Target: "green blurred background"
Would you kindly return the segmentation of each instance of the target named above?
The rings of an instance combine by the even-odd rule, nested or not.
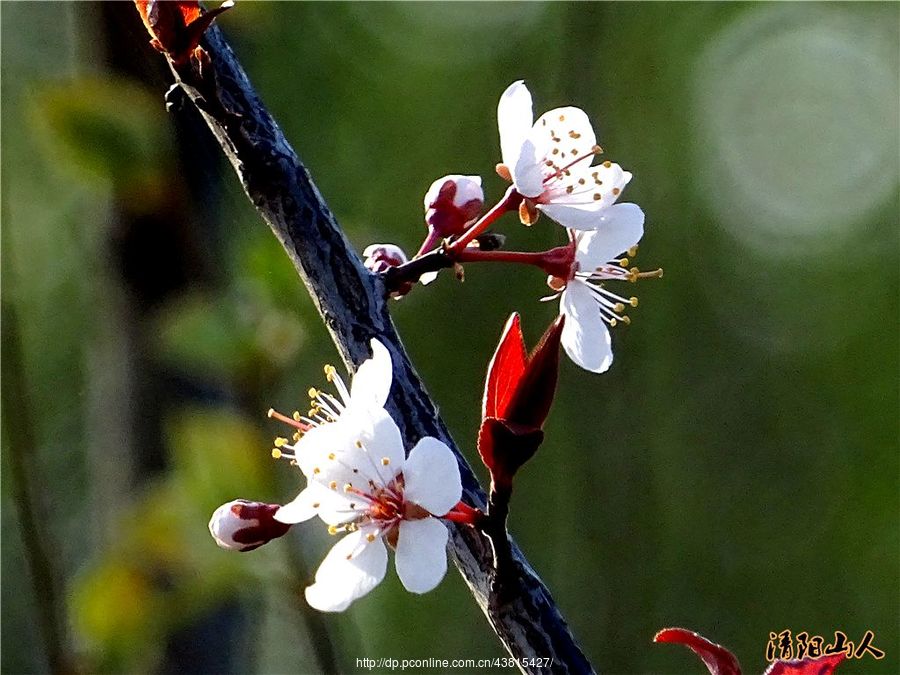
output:
[[[703,666],[686,649],[649,643],[659,627],[685,625],[733,649],[749,674],[763,671],[768,632],[785,629],[858,640],[868,628],[887,658],[849,661],[840,673],[895,673],[900,670],[898,500],[898,4],[376,4],[243,2],[220,20],[257,89],[306,163],[355,246],[390,240],[414,251],[423,235],[421,198],[433,179],[447,173],[481,173],[489,200],[502,195],[494,106],[509,82],[524,77],[534,93],[536,113],[569,103],[589,111],[607,156],[635,173],[626,195],[648,214],[639,264],[665,267],[665,279],[640,284],[632,326],[615,330],[614,368],[600,377],[565,363],[544,449],[519,477],[510,528],[552,592],[595,666],[605,672],[701,672]],[[478,658],[504,654],[456,572],[426,597],[404,593],[395,575],[341,616],[314,616],[297,599],[329,544],[323,528],[301,525],[285,539],[243,556],[219,551],[205,530],[212,508],[237,496],[284,502],[300,487],[297,475],[267,454],[276,428],[264,417],[267,407],[293,409],[337,354],[293,270],[189,106],[165,115],[166,72],[129,3],[2,3],[3,380],[7,388],[20,370],[25,387],[3,410],[2,670],[10,673],[47,671],[39,609],[60,613],[75,666],[85,672],[355,672],[357,657]],[[508,312],[522,311],[529,340],[539,335],[557,309],[537,301],[547,288],[534,270],[471,266],[462,286],[449,275],[393,305],[404,343],[471,463],[485,366]],[[54,608],[33,588],[23,553],[14,462],[22,460],[38,495],[35,513],[62,595]],[[535,249],[557,244],[562,233],[545,221],[526,231],[511,218],[502,223],[510,248]]]

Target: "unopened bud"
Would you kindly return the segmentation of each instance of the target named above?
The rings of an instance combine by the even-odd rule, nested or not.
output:
[[[460,234],[465,230],[466,226],[479,216],[484,206],[484,196],[480,176],[449,175],[434,181],[424,197],[425,220],[429,227],[442,239]]]
[[[400,266],[408,262],[408,257],[400,247],[393,244],[387,243],[383,244],[371,244],[363,251],[365,267],[375,273],[383,273],[391,268]],[[391,293],[392,297],[399,298],[407,294],[413,287],[413,282],[406,282]]]
[[[371,244],[363,251],[365,268],[377,273],[384,272],[391,267],[395,267],[404,264],[409,261],[405,253],[399,246],[388,243],[382,244]]]
[[[268,504],[241,499],[237,499],[223,505],[216,509],[209,522],[209,531],[220,548],[244,552],[255,549],[284,534],[290,529],[290,525],[274,520],[274,515],[281,507],[277,504]]]

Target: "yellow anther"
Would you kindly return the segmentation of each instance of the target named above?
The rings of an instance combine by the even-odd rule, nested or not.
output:
[[[619,313],[625,310],[625,305],[622,303],[616,303],[613,307],[613,311]]]
[[[281,437],[276,437],[274,440],[274,444],[276,448],[280,448],[288,444],[288,439]]]
[[[336,456],[334,452],[328,454],[328,459],[330,460],[334,460]]]
[[[612,164],[612,162],[608,160],[602,163],[605,168],[611,168]]]
[[[294,442],[299,442],[302,436],[301,432],[298,431],[293,434],[292,439],[293,437]]]
[[[311,387],[308,391],[308,396],[312,399],[316,399],[319,395],[319,393],[317,389],[313,387]]]
[[[312,505],[313,508],[316,509],[320,508],[320,502],[314,502]]]
[[[275,459],[279,459],[282,457],[282,453],[280,449],[276,448],[273,448],[271,452],[272,457]]]
[[[331,481],[329,484],[329,488],[336,491],[337,489],[337,482],[335,481]]]
[[[296,409],[292,414],[292,418],[296,421],[301,421],[301,415],[298,410],[297,412]]]
[[[638,246],[636,245],[630,248],[629,248],[627,252],[629,256],[633,257],[637,255],[638,250]]]
[[[376,537],[373,533],[370,533],[366,535],[366,537],[367,541],[371,543],[372,542],[374,541]]]
[[[617,324],[617,320],[614,318],[612,318],[609,323],[609,324],[611,327],[615,327]]]
[[[333,381],[337,373],[336,369],[333,365],[327,364],[324,367],[324,371],[326,378],[329,382]]]
[[[309,417],[313,417],[319,413],[319,409],[317,408],[310,408],[309,412],[308,410],[308,415]]]
[[[577,148],[573,148],[571,151],[571,153],[574,157],[575,156],[579,153],[578,152]]]
[[[592,153],[598,155],[603,153],[603,151],[602,147],[596,144],[592,147]]]
[[[562,122],[566,121],[565,120],[565,115],[562,115],[562,113],[559,117],[559,121]]]
[[[626,325],[630,325],[631,321],[629,316],[625,315],[622,316],[622,320]]]
[[[351,483],[347,483],[343,486],[343,490],[346,494],[347,493],[351,492],[353,489],[353,487]]]
[[[270,408],[267,412],[267,417],[271,419],[272,418],[273,418],[275,414],[275,410],[272,408]]]
[[[581,134],[573,130],[569,130],[568,134],[570,138],[577,139],[581,137]]]
[[[388,466],[390,463],[390,459],[386,457],[383,457],[381,461],[382,465],[384,466]]]
[[[617,261],[620,266],[626,269],[630,262],[628,258],[621,258],[621,259]]]
[[[333,536],[337,534],[338,530],[336,526],[332,525],[328,525],[328,533]]]
[[[638,307],[638,298],[634,296],[632,296],[629,300],[629,304],[634,308]]]
[[[355,442],[355,444],[358,449],[362,449],[363,445],[360,439]]]
[[[313,472],[314,475],[319,475],[317,474],[321,473],[321,469],[318,467],[314,467]]]

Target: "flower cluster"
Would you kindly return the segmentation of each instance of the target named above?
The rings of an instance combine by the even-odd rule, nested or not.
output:
[[[630,265],[643,234],[644,212],[634,203],[617,203],[633,175],[612,161],[594,162],[602,152],[586,112],[571,106],[552,109],[534,120],[532,97],[522,80],[510,85],[501,96],[497,110],[502,162],[496,166],[498,174],[512,184],[498,204],[478,218],[485,201],[479,176],[448,175],[434,182],[424,198],[428,233],[416,257],[421,257],[443,242],[442,254],[455,264],[480,261],[515,262],[541,267],[554,294],[543,299],[559,299],[559,313],[566,317],[561,343],[568,356],[582,368],[598,374],[610,369],[613,357],[610,328],[631,322],[626,309],[637,307],[638,299],[632,295],[623,295],[607,289],[608,282],[635,282],[641,278],[662,276],[662,270],[644,272]],[[542,213],[563,227],[567,245],[538,253],[482,250],[478,239],[502,214],[515,210],[523,224],[533,225]],[[385,245],[366,250],[367,266],[384,271],[384,263],[374,257]],[[412,289],[408,278],[391,291],[397,297]],[[418,270],[417,277],[429,282],[437,272]],[[394,255],[390,266],[404,266],[406,256]]]
[[[295,499],[273,512],[271,519],[285,528],[318,517],[328,526],[329,533],[344,535],[327,554],[305,594],[310,605],[322,611],[343,611],[355,600],[372,590],[386,576],[387,547],[394,548],[398,576],[406,589],[421,594],[434,588],[445,575],[448,531],[440,518],[459,519],[454,509],[461,498],[461,479],[456,457],[442,441],[428,436],[419,440],[406,457],[400,430],[384,408],[392,381],[391,357],[382,342],[371,340],[372,356],[360,366],[348,389],[332,365],[325,368],[326,377],[334,387],[335,394],[310,388],[311,406],[306,416],[297,411],[290,417],[270,409],[269,416],[288,424],[293,430],[292,438],[276,437],[273,457],[288,459],[303,475],[307,484]],[[220,525],[222,506],[214,515],[209,527],[216,537]]]
[[[407,591],[424,594],[440,582],[447,570],[448,521],[477,528],[492,542],[495,580],[515,572],[505,525],[514,476],[533,457],[544,439],[543,426],[555,395],[561,347],[579,366],[600,374],[613,362],[609,328],[629,321],[625,308],[637,306],[637,298],[606,289],[607,281],[633,282],[662,272],[644,272],[629,266],[643,233],[644,214],[636,204],[616,203],[632,175],[610,161],[594,164],[601,151],[586,113],[575,107],[555,108],[534,120],[531,95],[521,80],[504,91],[497,109],[502,161],[496,170],[511,183],[502,199],[486,211],[481,177],[453,174],[435,180],[422,201],[427,234],[412,260],[394,244],[373,244],[364,250],[365,266],[384,280],[388,293],[399,299],[419,281],[426,283],[442,268],[455,267],[460,276],[463,263],[488,261],[534,265],[546,274],[560,313],[530,355],[526,350],[517,313],[510,318],[488,367],[477,451],[490,473],[491,485],[485,512],[463,503],[461,477],[456,454],[438,438],[424,437],[409,445],[386,408],[394,371],[388,347],[373,338],[370,343],[372,356],[360,365],[348,388],[332,365],[324,372],[335,393],[310,388],[308,411],[286,415],[270,409],[269,416],[291,427],[291,436],[275,438],[273,456],[295,465],[306,485],[293,500],[282,506],[236,500],[219,508],[210,522],[210,532],[221,547],[247,552],[286,533],[290,527],[318,517],[333,535],[343,535],[325,557],[304,595],[311,606],[322,611],[341,612],[380,583],[386,573],[389,548],[394,550],[397,574]],[[503,236],[488,230],[503,214],[514,212],[526,226],[536,223],[542,214],[562,226],[566,244],[538,252],[503,251]]]

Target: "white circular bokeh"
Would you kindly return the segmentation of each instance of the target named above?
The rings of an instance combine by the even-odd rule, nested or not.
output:
[[[745,13],[709,44],[700,57],[696,71],[693,119],[697,125],[696,159],[700,178],[697,188],[730,233],[765,255],[794,254],[799,247],[809,253],[838,246],[865,224],[866,216],[896,194],[898,175],[898,97],[896,23],[861,15],[857,7],[771,4]]]

